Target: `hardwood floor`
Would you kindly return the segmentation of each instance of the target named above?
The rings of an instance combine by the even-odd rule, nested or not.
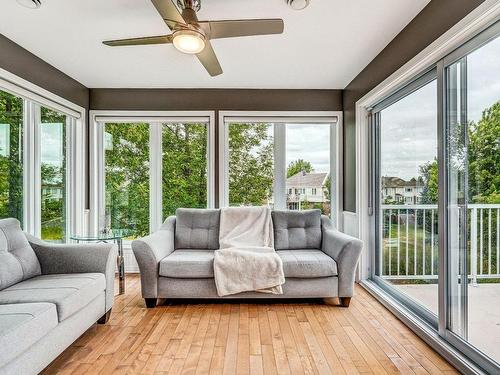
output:
[[[127,291],[125,295],[117,296],[109,323],[93,326],[47,368],[42,374],[282,374],[457,374],[456,370],[421,340],[364,290],[358,286],[349,308],[308,303],[286,304],[198,304],[162,306],[147,310],[140,295],[140,281],[138,275],[127,275]]]

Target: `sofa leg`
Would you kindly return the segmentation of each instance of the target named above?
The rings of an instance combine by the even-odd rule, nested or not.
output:
[[[107,323],[110,317],[111,313],[111,309],[105,313],[97,322],[99,324],[103,324]]]
[[[347,307],[345,308],[349,307],[351,299],[351,297],[340,297],[340,303],[342,307]]]
[[[157,298],[145,298],[145,303],[147,307],[148,308],[152,308],[156,307],[157,302]]]
[[[330,297],[327,297],[323,298],[323,300],[324,304],[333,306],[337,305],[337,303],[336,298]]]

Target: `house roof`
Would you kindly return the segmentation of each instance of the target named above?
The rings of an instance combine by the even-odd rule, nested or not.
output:
[[[302,171],[288,178],[286,182],[287,187],[317,187],[321,188],[323,185],[328,173],[309,173]]]
[[[417,180],[413,178],[409,181],[404,180],[398,177],[383,176],[382,179],[382,186],[385,187],[410,187],[421,186],[422,184],[417,181]]]

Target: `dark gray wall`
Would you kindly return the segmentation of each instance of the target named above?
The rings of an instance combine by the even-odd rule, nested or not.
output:
[[[345,89],[343,93],[344,129],[344,210],[351,211],[356,211],[355,190],[356,173],[355,164],[356,160],[355,151],[355,103],[363,96],[398,69],[483,2],[483,0],[432,0],[366,67]]]
[[[89,106],[89,90],[83,85],[25,49],[15,43],[0,33],[0,67],[24,79],[66,99],[87,109]]]
[[[215,111],[216,117],[216,124],[218,124],[218,115],[220,110],[263,111],[342,111],[342,90],[262,90],[240,89],[90,89],[90,109],[95,110],[205,110]],[[218,155],[216,151],[215,197],[218,202]],[[216,126],[216,150],[218,150],[218,126]]]
[[[94,110],[233,110],[259,110],[264,111],[279,110],[283,111],[292,110],[307,110],[311,111],[320,110],[342,110],[342,90],[262,90],[240,89],[90,89],[90,108]]]

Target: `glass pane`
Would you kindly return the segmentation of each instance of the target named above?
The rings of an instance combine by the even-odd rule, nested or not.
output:
[[[66,138],[66,115],[56,111],[41,106],[40,138],[41,163],[41,236],[44,240],[60,242],[65,241],[66,235]]]
[[[101,224],[107,229],[119,230],[124,229],[129,230],[131,234],[130,238],[142,237],[150,233],[149,220],[149,203],[150,199],[149,190],[149,124],[143,123],[105,123],[105,217],[101,219]]]
[[[6,92],[0,91],[0,218],[5,218],[9,217],[16,218],[23,223],[23,100]]]
[[[450,301],[451,320],[448,327],[498,362],[500,361],[500,315],[498,307],[500,303],[500,248],[499,244],[500,212],[500,72],[497,67],[500,56],[500,38],[497,38],[448,67],[446,71],[448,79],[448,106],[447,123],[449,199],[448,206],[449,229],[448,234],[450,265]]]
[[[273,136],[273,125],[265,123],[230,123],[229,128],[229,206],[250,205],[272,205],[273,193],[274,162],[273,147],[274,149]]]
[[[438,299],[437,191],[437,86],[434,80],[393,104],[380,112],[379,145],[380,158],[379,162],[380,210],[378,214],[379,232],[377,275],[401,292],[437,315]]]
[[[330,215],[330,200],[331,192],[330,169],[330,124],[286,124],[286,149],[287,177],[286,186],[287,208],[291,210],[316,209],[321,209],[322,213],[326,215]]]
[[[180,207],[199,208],[207,208],[207,131],[208,127],[206,123],[164,123],[162,130],[162,182],[163,214],[164,218],[175,214],[175,210]]]

